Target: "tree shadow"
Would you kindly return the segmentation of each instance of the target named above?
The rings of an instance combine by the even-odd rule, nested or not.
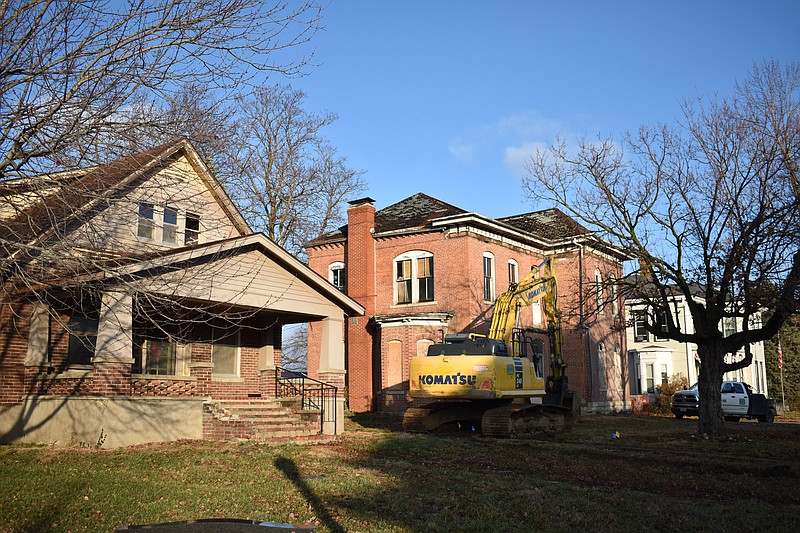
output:
[[[314,511],[316,515],[324,526],[330,531],[340,533],[344,533],[345,529],[331,516],[320,499],[308,485],[301,476],[295,462],[287,457],[279,456],[274,462],[276,468],[281,471],[288,480],[292,482],[297,489],[303,496]]]

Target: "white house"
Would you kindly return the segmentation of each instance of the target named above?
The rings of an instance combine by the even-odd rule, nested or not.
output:
[[[681,374],[687,378],[690,384],[697,382],[700,363],[697,353],[697,346],[693,343],[683,343],[665,338],[649,332],[645,329],[644,302],[629,297],[626,301],[628,322],[627,327],[628,365],[630,370],[631,394],[655,394],[657,386],[666,382],[672,375]],[[768,394],[766,376],[765,357],[763,341],[750,345],[753,356],[751,366],[724,374],[723,380],[746,382],[758,393]],[[690,310],[684,296],[676,294],[670,306],[672,312],[678,314],[673,317],[683,332],[694,333]],[[730,319],[725,321],[723,331],[727,335],[742,330],[741,320]],[[744,357],[744,350],[734,354],[729,354],[727,361],[733,362]],[[666,314],[661,320],[666,329]]]

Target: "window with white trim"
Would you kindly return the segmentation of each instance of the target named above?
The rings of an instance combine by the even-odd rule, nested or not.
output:
[[[597,308],[597,312],[600,313],[603,309],[603,282],[602,275],[599,269],[595,269],[595,279],[596,303]]]
[[[329,267],[329,276],[328,278],[331,284],[341,291],[344,291],[346,286],[345,269],[345,264],[342,262],[333,262]]]
[[[724,317],[723,320],[723,336],[728,337],[736,333],[737,329],[736,318],[734,317]]]
[[[154,204],[146,202],[140,202],[138,208],[138,219],[137,236],[144,239],[153,239],[154,227]]]
[[[199,242],[200,226],[200,215],[188,212],[187,212],[185,217],[184,240],[184,244],[187,245],[197,244]]]
[[[395,304],[407,304],[434,301],[434,262],[433,253],[422,251],[410,251],[396,257],[394,261],[395,283]]]
[[[518,263],[512,259],[508,261],[508,279],[509,285],[518,283],[519,280],[518,275]]]
[[[634,341],[637,342],[645,342],[649,340],[649,334],[646,328],[646,321],[647,317],[645,311],[633,311]]]
[[[669,339],[665,336],[668,330],[668,319],[667,312],[666,311],[658,313],[659,321],[657,332],[654,336],[656,341],[665,341]]]
[[[163,212],[162,241],[166,243],[175,244],[177,243],[178,213],[177,208],[170,206],[165,206]]]
[[[484,290],[484,301],[494,301],[495,297],[495,276],[494,255],[488,252],[484,252],[483,257],[483,268]]]
[[[618,296],[617,286],[616,283],[610,285],[609,289],[610,293],[611,306],[612,316],[616,318],[619,313]]]

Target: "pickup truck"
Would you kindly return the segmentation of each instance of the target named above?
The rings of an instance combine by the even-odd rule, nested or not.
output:
[[[772,400],[761,394],[754,393],[749,385],[743,382],[723,381],[721,388],[721,397],[723,416],[726,421],[737,421],[741,418],[755,419],[760,422],[773,423],[776,415],[776,409]],[[697,384],[686,390],[676,392],[673,396],[671,406],[672,413],[679,419],[685,416],[697,416],[699,412],[699,394]]]

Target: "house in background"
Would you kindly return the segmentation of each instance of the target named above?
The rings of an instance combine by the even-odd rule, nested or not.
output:
[[[648,395],[652,398],[656,394],[658,386],[669,381],[671,377],[680,374],[687,378],[690,385],[697,382],[700,363],[696,345],[692,343],[682,343],[648,332],[645,328],[646,319],[645,306],[642,301],[629,297],[626,302],[629,321],[627,329],[628,361],[631,377],[631,392],[635,395]],[[766,362],[763,342],[751,343],[752,363],[746,368],[725,373],[722,379],[749,383],[755,392],[768,395],[766,375]],[[670,307],[675,322],[685,333],[693,333],[694,329],[690,310],[683,295],[676,293]],[[741,321],[733,318],[725,319],[723,332],[727,335],[743,330]],[[741,360],[744,356],[744,351],[726,356],[726,363]],[[662,327],[666,330],[667,316],[663,315],[661,319]]]
[[[306,244],[309,266],[366,308],[365,316],[348,319],[346,333],[349,407],[355,411],[401,411],[406,409],[410,358],[426,355],[428,347],[447,333],[488,333],[495,299],[547,257],[555,268],[569,384],[580,396],[586,409],[601,411],[624,408],[628,397],[623,307],[608,280],[621,277],[624,255],[556,209],[494,219],[467,211],[420,193],[377,211],[370,198],[353,201],[348,211],[348,225]],[[542,332],[547,324],[538,304],[520,313],[519,325]],[[309,368],[318,368],[323,335],[316,323],[309,326]],[[550,350],[545,333],[539,333],[543,352]]]
[[[116,446],[181,439],[253,439],[310,438],[342,431],[344,373],[343,328],[346,318],[363,315],[362,307],[262,234],[253,232],[187,139],[178,140],[92,169],[3,182],[0,224],[4,231],[3,259],[39,276],[34,284],[18,275],[7,278],[0,309],[0,438],[5,441]],[[286,383],[281,374],[281,329],[286,324],[312,322],[322,336],[314,374],[322,383],[296,379]],[[310,405],[292,403],[305,382],[317,413],[306,413]],[[293,400],[281,401],[283,387],[288,387]]]

